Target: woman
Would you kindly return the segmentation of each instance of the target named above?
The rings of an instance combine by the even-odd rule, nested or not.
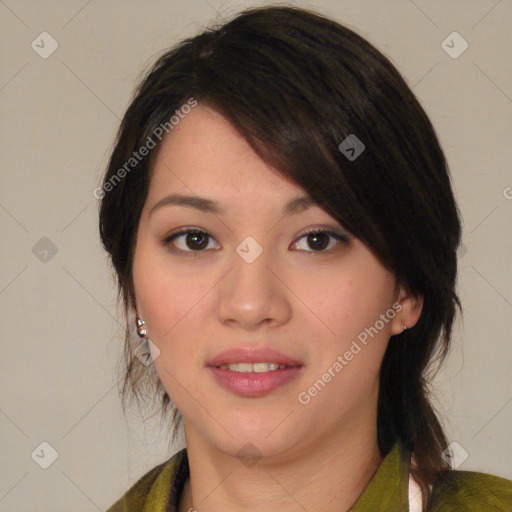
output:
[[[142,82],[124,117],[100,193],[100,238],[114,265],[127,319],[123,397],[142,397],[143,384],[152,384],[161,401],[162,415],[172,410],[173,440],[182,421],[187,446],[142,477],[108,511],[184,511],[252,510],[397,511],[512,510],[512,482],[492,475],[452,470],[447,457],[452,451],[428,397],[427,370],[435,357],[442,360],[449,348],[454,318],[460,303],[455,291],[461,227],[446,162],[430,121],[397,70],[378,50],[352,31],[311,11],[288,7],[267,7],[247,10],[228,23],[184,41],[161,57]],[[134,341],[134,327],[143,341]]]

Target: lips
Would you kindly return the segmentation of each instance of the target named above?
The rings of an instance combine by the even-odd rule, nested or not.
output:
[[[252,348],[245,348],[239,347],[226,350],[219,354],[206,363],[208,367],[219,367],[226,364],[247,363],[272,362],[289,367],[302,366],[301,362],[283,354],[270,348],[262,348],[258,349]]]
[[[244,373],[213,367],[205,368],[213,378],[213,381],[226,390],[238,396],[246,398],[252,398],[263,397],[275,391],[280,388],[291,385],[293,381],[299,378],[303,370],[303,366],[296,366],[260,373]]]

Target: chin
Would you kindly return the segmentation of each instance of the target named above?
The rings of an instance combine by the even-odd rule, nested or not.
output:
[[[235,428],[226,427],[233,436],[225,435],[220,439],[212,440],[212,443],[221,451],[233,457],[243,458],[252,456],[256,460],[262,457],[279,457],[292,450],[299,440],[292,438],[290,434],[286,430],[276,431],[268,435],[276,425],[263,430]]]

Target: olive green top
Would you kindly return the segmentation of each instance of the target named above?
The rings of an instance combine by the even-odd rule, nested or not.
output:
[[[434,488],[429,512],[512,512],[512,481],[497,476],[477,472],[450,470],[441,473]],[[183,448],[166,461],[155,467],[144,475],[116,502],[105,512],[177,512],[179,501],[184,484],[189,475],[189,468],[186,448]],[[350,511],[355,512],[409,512],[408,491],[410,457],[396,443],[390,452],[386,455],[378,469]]]

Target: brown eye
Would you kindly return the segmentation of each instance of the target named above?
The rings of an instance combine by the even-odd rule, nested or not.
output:
[[[307,252],[330,252],[325,248],[331,249],[335,243],[330,245],[330,239],[334,239],[338,242],[345,244],[349,243],[348,237],[344,235],[330,231],[321,229],[314,229],[302,235],[294,245],[298,245],[300,240],[306,239],[307,248],[299,247],[300,250],[304,250]]]
[[[325,233],[316,233],[312,234],[307,234],[307,238],[309,246],[315,250],[322,250],[326,248],[329,244],[329,236]]]
[[[201,249],[205,248],[208,244],[208,235],[198,232],[189,232],[185,237],[185,242],[189,248],[193,249]]]
[[[198,255],[196,253],[204,252],[204,249],[208,247],[209,241],[214,239],[206,232],[201,230],[185,229],[173,234],[168,237],[164,240],[164,244],[173,252],[180,253],[189,253],[186,255]]]

